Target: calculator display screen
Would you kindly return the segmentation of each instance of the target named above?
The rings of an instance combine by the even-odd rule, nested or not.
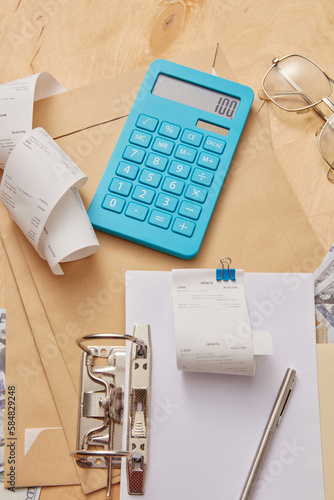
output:
[[[232,120],[235,116],[238,107],[240,102],[239,98],[189,82],[160,73],[152,90],[152,94],[161,97],[208,112],[227,118]]]

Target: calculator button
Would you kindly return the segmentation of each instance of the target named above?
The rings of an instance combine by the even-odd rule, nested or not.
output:
[[[186,179],[189,175],[190,170],[190,166],[176,161],[173,161],[170,166],[168,172],[172,175],[182,178]]]
[[[201,203],[205,203],[204,202],[207,196],[208,192],[206,189],[198,187],[199,186],[189,185],[186,191],[184,196],[188,199]]]
[[[124,162],[120,162],[117,168],[116,173],[118,175],[122,177],[127,178],[133,181],[136,177],[139,169],[138,166],[129,164],[129,163]]]
[[[196,150],[187,146],[179,145],[178,146],[174,156],[179,159],[192,163],[195,159],[197,152]]]
[[[154,210],[153,210],[148,220],[149,223],[156,226],[166,229],[168,228],[172,217],[168,214]]]
[[[199,184],[209,187],[211,184],[214,177],[212,173],[207,171],[196,168],[193,172],[191,178],[192,181]]]
[[[152,137],[151,135],[138,130],[134,130],[131,135],[129,141],[133,144],[135,144],[144,147],[148,147],[151,141]]]
[[[204,135],[200,133],[189,129],[185,129],[181,137],[181,141],[183,142],[197,147],[200,146],[203,136]]]
[[[125,204],[125,200],[111,195],[106,195],[103,201],[102,206],[103,208],[117,213],[121,213]]]
[[[136,200],[140,201],[144,203],[149,204],[151,203],[155,195],[155,191],[150,189],[144,188],[140,186],[136,186],[132,195],[132,198]]]
[[[130,160],[133,162],[138,163],[142,163],[143,160],[145,155],[145,151],[141,149],[130,146],[127,146],[124,151],[123,156],[124,159]]]
[[[160,192],[155,203],[155,205],[159,208],[161,208],[170,212],[174,212],[176,209],[178,203],[178,199],[172,196],[167,196]]]
[[[219,162],[219,157],[203,152],[201,152],[197,164],[203,166],[212,170],[216,170],[218,166]]]
[[[174,142],[164,139],[157,137],[154,142],[152,146],[152,150],[170,155],[172,153],[174,146]]]
[[[154,132],[157,126],[158,122],[158,120],[152,117],[142,114],[138,117],[136,124],[137,127],[153,132]]]
[[[193,233],[195,228],[195,224],[187,220],[179,218],[176,218],[172,227],[172,231],[177,232],[175,233],[181,234],[188,237],[191,237]]]
[[[162,190],[172,193],[176,195],[181,195],[182,192],[184,188],[184,182],[177,180],[174,179],[170,177],[166,177],[164,180],[162,187]]]
[[[150,153],[148,156],[145,164],[150,167],[160,171],[164,171],[168,162],[167,158]]]
[[[185,201],[183,201],[179,209],[179,214],[195,220],[197,220],[198,219],[202,209],[200,205],[196,205],[192,203]]]
[[[162,123],[159,130],[159,134],[168,137],[175,139],[177,138],[181,129],[182,128],[174,124],[166,122],[162,122]]]
[[[117,178],[113,178],[111,182],[109,187],[109,191],[116,193],[123,196],[128,196],[130,192],[132,187],[132,183]]]
[[[215,153],[222,154],[226,145],[226,142],[222,140],[218,140],[213,137],[207,137],[203,145],[203,148],[207,150]]]
[[[157,188],[159,185],[162,177],[161,174],[156,173],[151,171],[147,169],[144,169],[141,173],[138,181],[144,184],[149,185],[155,188]]]
[[[142,205],[132,202],[130,202],[127,207],[125,211],[125,215],[132,218],[142,221],[144,221],[146,217],[148,212],[148,208]]]

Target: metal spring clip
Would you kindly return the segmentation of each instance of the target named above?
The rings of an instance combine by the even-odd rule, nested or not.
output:
[[[235,269],[230,269],[231,259],[228,257],[222,257],[224,258],[220,259],[221,269],[216,269],[216,280],[219,281],[227,281],[232,280],[230,281],[235,281]]]
[[[77,444],[77,451],[71,453],[80,467],[89,468],[106,468],[108,472],[106,499],[110,498],[111,490],[111,472],[113,468],[120,469],[122,458],[126,456],[126,463],[129,494],[144,494],[144,489],[148,463],[149,441],[149,425],[151,386],[151,350],[150,327],[145,324],[135,324],[133,335],[119,334],[91,334],[76,340],[77,344],[82,350],[81,379],[79,397],[79,406]],[[124,399],[126,380],[125,374],[126,368],[126,347],[121,345],[114,346],[86,345],[85,342],[96,340],[124,340],[132,342],[130,365],[129,390],[127,450],[122,452],[122,446],[124,415]]]

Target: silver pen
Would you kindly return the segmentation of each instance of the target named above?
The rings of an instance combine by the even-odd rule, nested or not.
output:
[[[255,483],[271,441],[276,428],[280,422],[285,410],[295,382],[296,372],[295,370],[288,368],[286,372],[273,407],[265,428],[251,467],[241,495],[239,500],[248,500],[250,497]]]

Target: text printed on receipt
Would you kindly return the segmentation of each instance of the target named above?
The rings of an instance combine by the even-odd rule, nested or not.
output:
[[[245,375],[254,375],[255,371],[256,361],[253,338],[254,334],[251,329],[244,288],[244,272],[236,269],[236,281],[216,281],[214,269],[189,269],[185,270],[173,270],[172,275],[174,313],[177,364],[179,370],[208,372]]]

